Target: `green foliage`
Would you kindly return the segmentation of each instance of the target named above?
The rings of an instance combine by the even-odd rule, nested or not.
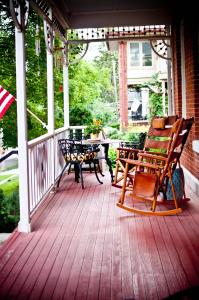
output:
[[[109,149],[108,156],[111,161],[112,167],[115,168],[116,162],[117,153],[115,148],[111,147]]]
[[[54,94],[55,94],[54,98],[55,106],[54,104],[55,114],[55,127],[56,129],[64,126],[64,117],[63,98],[63,74],[62,70],[58,68],[54,68]]]
[[[7,183],[3,185],[2,188],[3,191],[6,197],[8,196],[9,197],[12,193],[13,191],[18,190],[19,186],[19,182],[18,177],[12,177],[9,181],[5,182]]]
[[[15,65],[15,42],[14,25],[12,20],[10,16],[9,9],[6,4],[1,3],[0,24],[0,59],[1,63],[0,76],[0,84],[12,94],[15,96],[16,92]],[[0,132],[4,132],[2,140],[4,148],[9,147],[16,147],[17,136],[16,134],[17,130],[16,117],[16,103],[13,103],[2,120],[0,122]]]
[[[92,123],[88,125],[86,129],[85,130],[85,131],[87,135],[92,134],[96,134],[101,132],[103,128],[103,124],[101,120],[99,119],[94,119]]]
[[[161,81],[158,80],[159,74],[160,73],[155,73],[152,77],[152,79],[144,84],[144,86],[146,86],[150,89],[149,102],[148,104],[149,108],[149,112],[148,117],[149,121],[153,116],[159,115],[157,116],[162,116],[163,114],[163,105],[162,100],[163,102],[162,95],[162,90]],[[166,97],[166,110],[167,112],[168,101],[168,97]]]
[[[118,139],[122,141],[137,142],[141,143],[140,142],[141,137],[144,136],[145,138],[145,134],[148,130],[148,126],[134,126],[134,127],[125,131],[121,131],[116,129],[112,129],[111,131],[107,133],[108,137],[112,139]]]
[[[91,111],[85,107],[80,105],[81,106],[75,106],[77,105],[70,107],[70,125],[74,126],[81,125],[87,125],[92,123],[93,117]]]
[[[107,53],[107,49],[101,49],[100,54],[92,63],[82,60],[78,64],[70,65],[69,68],[69,90],[70,106],[86,106],[92,112],[93,118],[104,120],[103,121],[104,124],[108,124],[117,121],[118,119],[117,105],[114,92],[112,63],[113,55],[108,52]]]
[[[6,180],[5,179],[10,177],[10,175],[1,175],[0,173],[0,181]]]
[[[89,104],[93,102],[94,100],[95,99],[99,97],[100,93],[100,86],[98,82],[98,79],[99,75],[96,71],[96,70],[92,65],[85,61],[81,60],[78,64],[71,65],[69,68],[69,92],[70,106],[79,105],[80,107],[83,103],[84,106]]]
[[[118,130],[120,129],[120,123],[118,122],[114,122],[110,124],[109,125],[109,126]]]
[[[5,148],[12,147],[10,148],[15,148],[17,144],[17,124],[16,107],[16,103],[14,102],[4,116],[0,122],[0,128],[3,133],[2,140],[2,147]],[[4,87],[6,88],[5,85]]]
[[[16,227],[19,220],[19,195],[18,190],[14,191],[10,196],[5,196],[3,191],[4,190],[0,189],[0,232],[12,232],[15,228]]]
[[[69,66],[69,96],[71,112],[73,115],[72,108],[83,107],[92,112],[92,118],[90,113],[77,116],[70,115],[71,125],[86,125],[90,123],[93,118],[100,118],[104,124],[110,124],[118,120],[118,114],[113,81],[113,66],[112,61],[117,62],[117,57],[107,52],[107,49],[101,47],[100,54],[93,63],[82,60],[78,63]],[[27,103],[27,107],[45,123],[47,123],[47,79],[46,56],[46,49],[43,30],[43,20],[30,8],[28,24],[25,35],[26,67]],[[7,7],[6,2],[0,4],[1,11],[0,18],[0,57],[1,61],[0,84],[13,95],[16,96],[15,52],[15,35],[14,24],[10,16],[9,8]],[[17,147],[17,116],[16,103],[13,103],[0,122],[0,131],[3,135],[3,148],[9,147],[13,148]],[[63,79],[62,66],[59,67],[55,66],[54,69],[55,129],[64,126],[63,97]],[[28,141],[46,133],[46,129],[33,117],[27,113],[28,123]],[[78,55],[83,46],[75,45],[69,55]],[[35,50],[35,42],[40,41],[40,53],[38,56]],[[60,48],[61,44],[58,35],[55,38],[55,48]],[[117,65],[116,63],[116,80],[118,85]],[[60,54],[56,51],[55,56]],[[37,26],[40,32],[36,31]]]
[[[46,76],[46,51],[43,30],[43,21],[30,8],[30,13],[25,36],[26,66],[27,101],[27,107],[45,123],[47,119],[47,111],[46,107],[47,103]],[[9,15],[9,11],[4,6],[0,19],[0,58],[1,62],[0,83],[3,87],[9,91],[12,95],[16,96],[15,61],[15,47],[14,24]],[[0,122],[0,131],[4,134],[2,139],[4,148],[12,147],[13,148],[17,147],[17,120],[16,103],[13,103]],[[32,139],[46,133],[46,131],[33,117],[28,114],[28,140]],[[36,24],[40,25],[40,31],[39,35],[40,41],[41,52],[39,56],[36,55],[35,48]]]
[[[45,123],[47,123],[47,81],[46,58],[46,49],[43,30],[43,22],[42,18],[38,17],[36,13],[31,9],[25,36],[25,43],[27,44],[26,51],[26,73],[27,95],[27,107]],[[28,141],[46,133],[46,129],[34,118],[28,113]],[[38,38],[40,42],[40,52],[38,56],[36,53],[36,49],[35,43]],[[36,25],[39,29],[40,32],[36,33]]]
[[[150,119],[154,116],[159,115],[157,116],[162,116],[163,114],[162,97],[162,95],[158,93],[151,93],[149,99],[149,119]]]

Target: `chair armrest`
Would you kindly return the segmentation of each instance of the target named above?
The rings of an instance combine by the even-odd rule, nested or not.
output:
[[[131,148],[133,149],[122,147],[117,148],[118,151],[120,151],[132,152],[132,153],[134,152],[139,153],[137,152],[141,152],[144,150],[137,149]]]
[[[156,155],[152,154],[143,152],[144,153],[138,153],[138,155],[139,157],[148,158],[156,160],[166,161],[167,159],[168,158],[164,156]]]
[[[125,159],[120,159],[126,163],[133,165],[142,167],[146,167],[152,169],[158,170],[164,168],[164,166],[156,165],[158,164],[153,164],[146,162],[137,160]]]

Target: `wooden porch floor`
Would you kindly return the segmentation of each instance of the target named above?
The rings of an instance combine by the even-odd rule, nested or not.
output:
[[[32,222],[33,232],[29,234],[13,233],[11,237],[0,249],[0,299],[82,299],[107,299],[163,299],[167,298],[174,299],[199,299],[199,201],[191,194],[191,201],[187,203],[182,214],[177,216],[155,217],[149,217],[131,214],[120,209],[115,205],[119,196],[118,189],[111,187],[110,177],[107,172],[103,185],[98,184],[93,174],[86,174],[85,179],[85,188],[83,192],[80,184],[75,183],[73,174],[64,178],[57,193],[51,194],[35,215]]]

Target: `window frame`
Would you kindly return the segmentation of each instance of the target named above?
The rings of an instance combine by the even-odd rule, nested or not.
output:
[[[150,42],[148,41],[130,41],[129,44],[128,50],[129,64],[130,68],[136,69],[137,68],[146,69],[146,68],[148,69],[153,68],[154,63],[153,62],[153,58],[152,47],[151,50],[151,64],[152,65],[148,66],[143,65],[144,60],[143,57],[143,45],[144,43],[148,43],[150,46]],[[132,66],[131,61],[132,60],[131,55],[132,57],[131,48],[131,44],[138,44],[139,46],[139,65],[136,66]]]

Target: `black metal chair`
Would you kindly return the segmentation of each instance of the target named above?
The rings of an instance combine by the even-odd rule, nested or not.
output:
[[[61,173],[57,183],[57,188],[58,188],[62,177],[67,167],[68,167],[68,173],[70,173],[72,165],[74,167],[75,179],[76,182],[79,182],[79,178],[81,181],[82,189],[84,189],[83,172],[85,164],[89,165],[89,168],[85,169],[87,170],[92,170],[92,164],[95,174],[95,176],[100,184],[104,183],[100,180],[98,176],[98,171],[103,177],[103,175],[100,168],[99,161],[97,157],[97,153],[99,150],[99,148],[93,146],[93,147],[89,145],[84,145],[81,140],[67,139],[59,139],[58,142],[60,150],[63,156],[65,161],[65,165]]]

